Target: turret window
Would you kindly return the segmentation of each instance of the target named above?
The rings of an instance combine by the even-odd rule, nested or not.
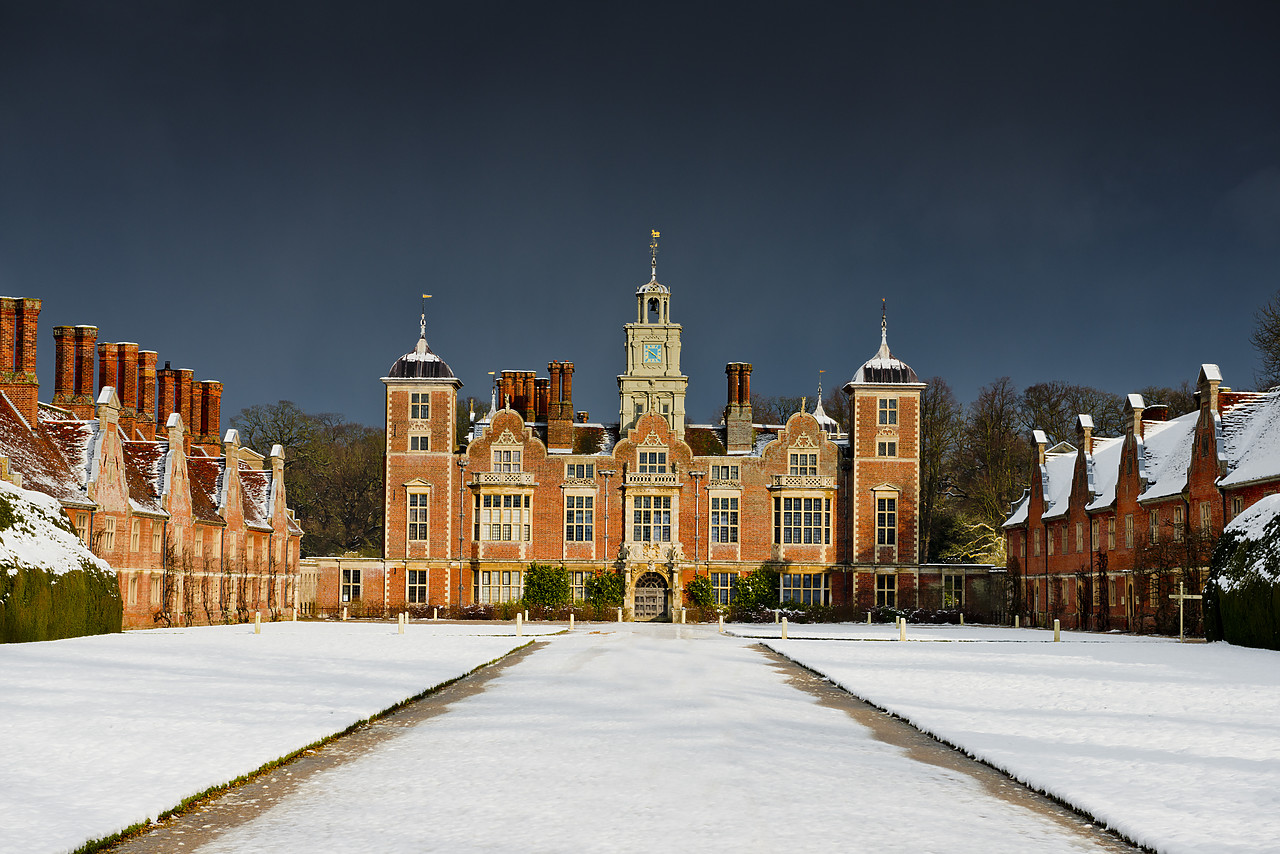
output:
[[[410,398],[410,420],[429,420],[430,416],[430,393],[411,393]]]
[[[413,452],[429,451],[429,435],[411,435],[409,438],[409,450]]]
[[[897,443],[893,441],[881,441],[877,443],[877,456],[882,457],[897,457]]]
[[[421,492],[410,492],[408,496],[408,541],[426,541],[428,536],[428,494]]]
[[[898,422],[897,399],[891,398],[884,398],[878,400],[878,423],[881,425],[896,425]]]

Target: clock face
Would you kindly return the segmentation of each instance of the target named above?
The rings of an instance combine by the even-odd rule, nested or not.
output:
[[[646,344],[644,347],[644,353],[643,360],[645,364],[661,363],[662,359],[662,344]]]

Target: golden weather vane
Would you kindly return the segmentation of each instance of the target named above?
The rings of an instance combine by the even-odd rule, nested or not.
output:
[[[426,300],[431,298],[433,295],[426,294],[422,294],[423,305],[422,306],[422,312],[420,316],[420,333],[422,338],[425,338],[425,322]]]
[[[651,230],[651,241],[650,245],[651,253],[651,270],[653,278],[656,279],[656,256],[658,252],[659,244],[660,232],[656,230]]]

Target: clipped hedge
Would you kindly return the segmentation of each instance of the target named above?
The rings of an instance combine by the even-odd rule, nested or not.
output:
[[[123,608],[115,575],[90,566],[55,574],[38,567],[12,566],[0,568],[0,642],[24,642],[49,640],[122,631]]]
[[[1235,645],[1280,650],[1280,556],[1280,514],[1266,518],[1268,508],[1259,506],[1256,520],[1241,518],[1242,522],[1254,521],[1254,525],[1229,526],[1215,548],[1211,563],[1210,577],[1205,590],[1204,617],[1206,637],[1210,641],[1225,640]],[[1278,503],[1265,498],[1268,504]]]

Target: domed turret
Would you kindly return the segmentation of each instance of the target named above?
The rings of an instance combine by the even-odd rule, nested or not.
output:
[[[917,374],[909,365],[892,355],[887,342],[887,317],[882,304],[882,338],[879,350],[874,356],[860,367],[846,387],[853,385],[904,384],[918,384],[920,381]]]
[[[428,347],[424,334],[418,341],[414,350],[402,356],[392,365],[387,376],[393,378],[434,378],[449,379],[455,376],[448,365]]]

